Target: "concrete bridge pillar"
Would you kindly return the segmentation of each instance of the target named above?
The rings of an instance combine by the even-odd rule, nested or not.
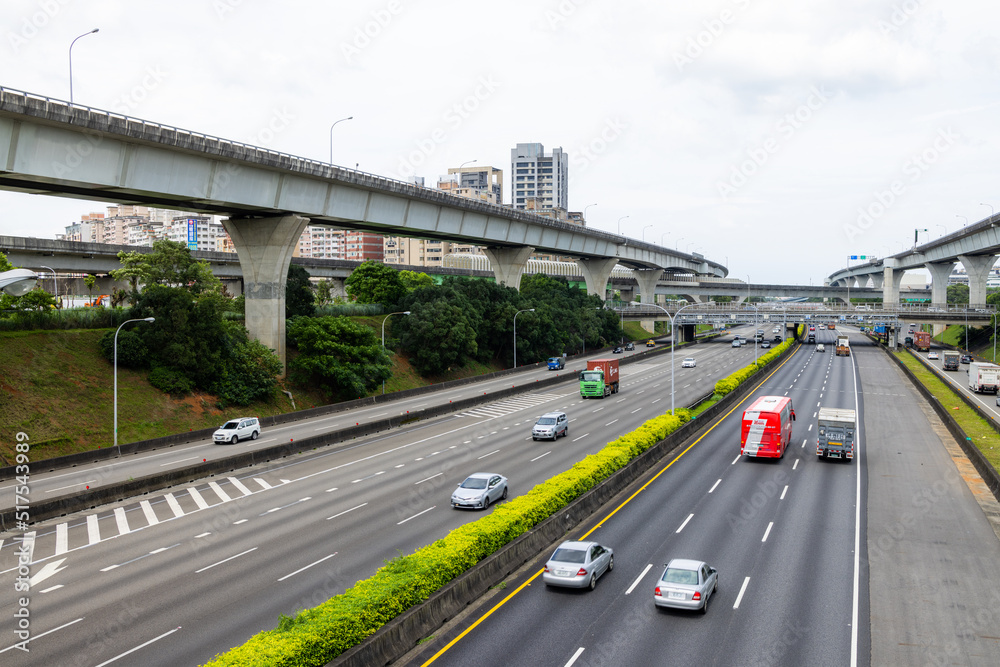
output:
[[[528,259],[535,249],[527,246],[515,247],[504,247],[492,246],[483,249],[490,262],[497,283],[519,289],[520,281],[525,270]]]
[[[288,270],[295,246],[310,219],[293,214],[274,218],[231,218],[223,220],[223,226],[231,238],[238,255],[244,279],[246,326],[250,335],[275,352],[281,361],[283,377],[286,359],[285,346],[285,291]]]
[[[877,274],[871,274],[870,277],[872,281],[872,285],[874,289],[882,289],[884,284],[884,275],[875,273]]]
[[[929,263],[925,264],[925,268],[929,271],[932,280],[931,287],[931,303],[937,305],[944,305],[947,301],[947,293],[948,279],[954,268],[954,262],[944,262],[942,263]]]
[[[612,271],[617,264],[617,258],[592,259],[587,259],[581,258],[576,261],[586,282],[588,294],[598,296],[603,302],[607,297],[607,287]]]
[[[989,273],[996,261],[996,255],[960,255],[959,259],[963,264],[969,279],[969,304],[981,306],[986,304],[987,288],[987,281]]]
[[[887,257],[883,271],[883,306],[898,306],[899,302],[899,290],[901,281],[905,271],[895,269],[895,261],[888,258]]]
[[[633,274],[638,284],[638,289],[642,303],[655,303],[655,294],[656,284],[663,274],[663,269],[657,268],[655,269],[633,269]]]

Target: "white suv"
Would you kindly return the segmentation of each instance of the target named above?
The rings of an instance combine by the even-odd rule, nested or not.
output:
[[[213,433],[213,438],[214,442],[219,443],[227,443],[236,444],[239,440],[249,438],[253,440],[257,439],[260,433],[260,426],[258,418],[252,418],[246,417],[228,421]]]
[[[540,438],[550,438],[556,441],[561,434],[564,437],[568,435],[568,418],[566,414],[562,412],[550,412],[540,416],[532,429],[532,439],[537,440]]]

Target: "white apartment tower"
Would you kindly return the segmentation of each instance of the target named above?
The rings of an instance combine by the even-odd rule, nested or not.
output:
[[[527,209],[529,199],[534,199],[536,209],[559,209],[568,210],[568,155],[560,148],[554,148],[551,154],[546,155],[542,143],[519,143],[511,150],[512,206],[517,209]]]

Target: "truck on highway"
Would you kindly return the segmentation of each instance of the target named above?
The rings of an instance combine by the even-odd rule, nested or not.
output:
[[[943,366],[944,370],[959,370],[960,366],[960,353],[956,351],[945,351],[943,354]]]
[[[818,426],[816,454],[821,458],[834,458],[852,460],[854,456],[856,421],[855,411],[850,409],[828,408],[819,408],[818,415]]]
[[[580,390],[582,398],[595,397],[602,398],[611,394],[618,393],[619,387],[619,365],[617,359],[597,359],[588,361],[586,369],[580,372]]]
[[[791,440],[795,414],[791,399],[784,396],[761,396],[743,412],[741,428],[741,441],[740,456],[782,458]]]
[[[1000,386],[1000,366],[991,363],[981,362],[973,362],[969,364],[969,388],[973,391],[979,393],[987,393],[985,392],[997,393]]]
[[[850,349],[849,338],[845,335],[838,335],[836,341],[836,356],[850,356]]]
[[[930,342],[931,336],[930,332],[918,331],[913,333],[913,345],[916,350],[921,351],[928,351],[930,348]]]

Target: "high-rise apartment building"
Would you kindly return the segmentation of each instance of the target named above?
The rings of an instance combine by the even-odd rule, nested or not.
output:
[[[169,225],[163,225],[164,237],[171,241],[184,243],[189,250],[206,251],[215,251],[218,245],[218,239],[227,235],[221,223],[216,221],[210,216],[180,216],[172,219]]]
[[[300,238],[293,256],[327,259],[345,259],[345,231],[324,226],[307,225]]]
[[[519,143],[511,150],[512,206],[517,209],[528,209],[528,198],[535,198],[535,210],[556,209],[568,210],[568,155],[560,148],[554,148],[551,154],[546,155],[542,143]]]
[[[438,189],[447,190],[459,196],[486,201],[493,204],[501,205],[503,201],[503,171],[489,166],[483,167],[470,167],[448,168],[448,177],[439,180]]]
[[[384,236],[368,232],[353,230],[345,230],[344,240],[345,250],[344,259],[360,261],[369,260],[384,261]]]

